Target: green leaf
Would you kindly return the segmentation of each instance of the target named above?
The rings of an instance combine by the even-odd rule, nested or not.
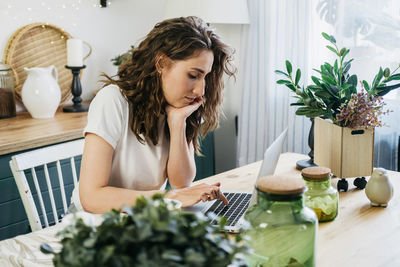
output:
[[[343,57],[343,56],[346,52],[346,48],[342,48],[339,53],[339,55]]]
[[[336,41],[334,37],[327,34],[328,33],[322,32],[322,35],[325,39],[334,44],[336,43]]]
[[[292,73],[292,67],[291,63],[287,60],[286,61],[286,68],[289,75]]]
[[[295,83],[296,87],[297,86],[299,81],[301,77],[301,70],[299,69],[298,68],[296,72]]]
[[[336,49],[331,46],[327,45],[326,48],[327,48],[337,55],[339,56],[339,55]]]
[[[368,85],[367,81],[363,80],[362,82],[366,91],[369,93],[370,89],[369,84]]]
[[[307,86],[307,90],[308,89],[312,91],[314,91],[323,90],[320,85],[311,85]]]
[[[279,70],[275,70],[275,73],[283,75],[287,77],[289,77],[289,75],[288,74],[284,72]]]
[[[320,85],[320,82],[318,78],[314,76],[311,76],[312,81],[317,85]]]
[[[375,90],[383,76],[383,71],[381,67],[380,68],[378,74],[375,76],[371,87],[373,92]]]
[[[379,96],[383,96],[390,92],[391,91],[395,89],[400,88],[400,83],[398,84],[390,86],[380,87],[379,87],[376,89],[377,93],[375,93]]]
[[[386,82],[388,82],[394,80],[400,80],[400,74],[395,74],[391,76],[387,79],[386,78]]]
[[[349,49],[346,49],[342,56],[342,59],[346,58],[344,57],[351,51]]]
[[[278,79],[277,84],[286,84],[284,85],[288,84],[291,84],[291,81],[287,80],[279,80]]]
[[[333,86],[332,85],[332,89],[330,85],[325,84],[321,84],[322,86],[325,90],[326,91],[331,94],[331,96],[335,97],[333,98],[338,98],[337,92],[337,88]]]
[[[310,118],[318,117],[326,113],[326,111],[322,109],[313,107],[301,107],[296,110],[296,115],[302,115],[306,116]]]
[[[337,85],[335,80],[330,77],[327,75],[321,75],[323,81],[329,84],[333,85]]]
[[[322,74],[322,72],[320,70],[313,68],[313,70],[320,74]],[[322,66],[321,67],[322,69]]]
[[[336,58],[334,65],[334,71],[337,76],[338,73],[338,62]]]
[[[354,75],[350,76],[347,80],[347,83],[351,84],[356,87],[358,82],[358,79],[356,75]]]
[[[300,103],[291,103],[290,106],[304,106],[304,103],[302,102]]]
[[[286,84],[287,87],[293,91],[296,92],[296,88],[292,85],[294,84]]]
[[[333,77],[333,68],[329,63],[325,62],[324,65],[325,69],[330,73],[328,74],[332,74]]]
[[[385,69],[383,73],[384,77],[386,77],[386,78],[390,76],[390,69],[389,68],[385,68]]]
[[[347,73],[350,69],[351,68],[351,64],[350,63],[346,65],[343,67],[343,75]]]
[[[316,92],[315,95],[321,98],[330,98],[331,96],[332,95],[328,92],[324,91],[318,91],[320,92]]]
[[[301,107],[297,109],[295,114],[298,115],[306,115],[306,114],[311,112],[309,107]]]
[[[343,68],[346,68],[349,64],[350,66],[350,63],[355,59],[349,59],[351,60],[347,61],[343,64]]]

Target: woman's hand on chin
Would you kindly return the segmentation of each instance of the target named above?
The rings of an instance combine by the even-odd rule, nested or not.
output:
[[[187,117],[188,117],[200,107],[203,103],[203,97],[198,97],[200,98],[196,98],[193,102],[186,106],[179,108],[174,107],[170,105],[169,104],[166,108],[166,112],[169,125],[173,125],[176,122],[180,122],[185,121]]]
[[[168,192],[164,197],[178,200],[182,203],[182,207],[192,206],[201,201],[205,202],[206,201],[210,201],[216,199],[221,199],[227,206],[229,203],[225,196],[220,190],[220,182],[212,185],[204,184],[200,184],[193,186],[179,189],[175,189]]]

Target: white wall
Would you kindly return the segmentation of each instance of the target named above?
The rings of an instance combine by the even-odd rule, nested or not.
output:
[[[102,86],[98,83],[100,73],[104,72],[110,75],[115,75],[116,69],[109,60],[129,49],[131,44],[138,44],[145,35],[152,29],[155,23],[163,19],[165,4],[165,0],[108,0],[111,4],[106,8],[99,8],[99,0],[0,0],[0,51],[2,55],[8,39],[17,29],[27,24],[38,22],[47,22],[55,25],[69,32],[73,37],[81,39],[89,43],[93,49],[92,55],[85,62],[86,68],[83,73],[82,80],[83,91],[82,96],[84,100],[91,100],[94,92]],[[220,128],[215,132],[216,155],[216,170],[219,172],[234,168],[236,163],[236,142],[234,118],[239,112],[240,91],[234,81],[230,80],[226,83],[225,90],[224,107],[226,119],[221,118]],[[224,25],[213,25],[224,40],[237,50],[235,62],[238,66],[240,55],[240,32],[242,25]]]
[[[109,0],[112,4],[106,8],[98,8],[99,0],[0,0],[0,25],[2,25],[0,33],[0,50],[2,55],[8,39],[19,27],[35,22],[47,22],[55,25],[69,32],[73,37],[85,40],[93,47],[92,55],[84,62],[87,66],[83,73],[82,82],[83,90],[82,97],[86,100],[93,98],[93,92],[101,86],[98,82],[100,73],[115,74],[116,68],[111,64],[110,59],[128,50],[131,44],[138,43],[162,16],[164,7],[163,0],[142,1],[138,0]]]
[[[240,47],[241,41],[241,33],[244,27],[248,27],[247,25],[229,24],[217,24],[212,25],[223,40],[235,49],[234,62],[238,70],[236,74],[236,82],[234,78],[225,80],[225,85],[223,107],[225,116],[220,116],[220,126],[214,133],[215,147],[216,174],[236,167],[237,139],[235,125],[235,116],[239,116],[240,108],[241,88],[239,88],[241,76],[240,62],[241,58]]]

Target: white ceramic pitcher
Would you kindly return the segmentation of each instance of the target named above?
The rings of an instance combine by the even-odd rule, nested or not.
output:
[[[61,91],[57,82],[58,74],[56,67],[52,65],[46,68],[41,68],[37,67],[33,68],[24,68],[28,73],[27,79],[26,79],[22,88],[21,97],[23,103],[33,118],[52,118],[54,115],[60,103],[61,97]]]

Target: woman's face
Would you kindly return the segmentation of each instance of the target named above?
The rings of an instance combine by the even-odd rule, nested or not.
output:
[[[193,56],[193,57],[183,60],[172,61],[168,59],[169,63],[163,68],[161,70],[162,87],[164,96],[168,104],[176,108],[180,108],[189,105],[203,97],[205,93],[205,76],[211,71],[214,57],[213,56],[213,52],[208,50],[203,50]]]

